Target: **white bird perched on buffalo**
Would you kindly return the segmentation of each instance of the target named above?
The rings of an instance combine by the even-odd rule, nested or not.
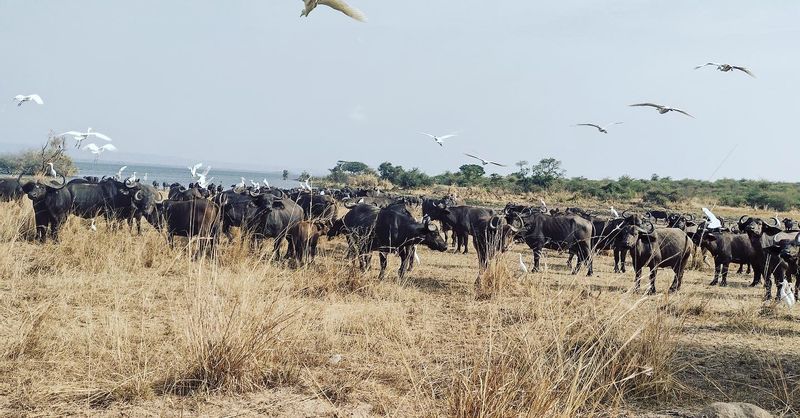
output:
[[[304,8],[301,12],[301,17],[307,17],[311,11],[315,9],[319,5],[324,5],[332,8],[358,21],[362,22],[366,22],[366,16],[359,10],[349,5],[343,0],[304,0]]]
[[[115,151],[118,149],[114,145],[110,144],[106,144],[102,146],[98,146],[94,143],[90,143],[83,147],[83,150],[88,150],[95,155],[95,158],[99,158],[100,155],[106,151]]]
[[[267,188],[271,188],[269,183],[265,177],[263,180],[263,182],[265,187]]]
[[[196,178],[197,176],[197,169],[198,171],[201,166],[202,168],[203,163],[198,163],[191,166],[187,167],[190,171],[192,178]]]
[[[610,123],[603,126],[595,125],[597,124],[587,123],[581,123],[574,125],[577,126],[587,126],[596,128],[600,133],[608,134],[607,130],[610,126],[622,124],[625,122],[613,122],[615,123]]]
[[[487,160],[472,154],[466,153],[464,154],[467,156],[478,160],[485,166],[491,164],[502,167],[508,167],[505,165],[491,160]]]
[[[707,208],[703,207],[702,210],[706,215],[707,216],[709,221],[706,225],[705,229],[717,229],[722,227],[722,224],[720,220]]]
[[[651,103],[639,103],[635,104],[628,105],[634,107],[652,107],[657,109],[660,114],[665,114],[669,112],[676,112],[681,113],[687,116],[694,118],[692,115],[680,109],[662,105]]]
[[[450,138],[457,136],[457,134],[453,133],[445,135],[439,136],[423,132],[419,133],[427,136],[433,139],[434,141],[435,142],[441,146],[443,146],[443,141]]]
[[[111,138],[101,133],[94,131],[89,127],[86,132],[69,131],[58,135],[58,137],[69,135],[73,137],[76,141],[76,148],[79,147],[82,141],[90,137],[94,137],[110,142],[113,140]]]
[[[754,78],[756,78],[754,74],[747,68],[742,66],[738,66],[727,64],[723,64],[708,62],[708,63],[694,67],[695,70],[709,66],[713,66],[717,68],[717,70],[724,72],[729,72],[733,70],[737,70],[745,73]]]
[[[32,95],[17,95],[12,99],[17,102],[17,107],[22,106],[23,103],[28,102],[33,102],[42,105],[43,101],[39,95],[35,94],[30,94]]]
[[[57,177],[58,175],[56,171],[52,162],[50,162],[46,163],[50,166],[49,174],[53,177]]]
[[[615,218],[620,218],[620,217],[619,213],[615,210],[613,206],[611,206],[610,209]]]
[[[115,177],[119,180],[121,180],[123,175],[124,170],[127,169],[128,166],[122,166],[118,171]]]

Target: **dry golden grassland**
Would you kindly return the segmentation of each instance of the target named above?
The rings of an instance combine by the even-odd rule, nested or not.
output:
[[[110,231],[102,220],[94,233],[85,221],[71,217],[59,244],[36,245],[29,241],[32,211],[28,200],[0,205],[0,415],[140,415],[405,416],[617,416],[669,411],[692,412],[713,401],[747,401],[784,415],[800,411],[798,384],[800,330],[795,313],[784,306],[761,302],[763,289],[746,287],[752,278],[731,274],[729,288],[709,288],[710,269],[688,271],[681,292],[667,296],[671,271],[660,272],[656,297],[630,293],[632,273],[614,275],[608,254],[597,257],[594,277],[570,276],[563,255],[547,252],[545,272],[523,275],[517,270],[519,252],[530,258],[527,247],[518,243],[494,265],[476,290],[477,261],[472,247],[467,255],[420,250],[421,262],[402,282],[397,277],[398,258],[391,258],[386,281],[377,281],[377,265],[364,276],[346,260],[343,238],[325,242],[315,263],[303,269],[266,261],[268,247],[257,252],[238,243],[220,245],[214,258],[194,262],[184,240],[172,250],[161,235],[148,226],[143,236],[132,236],[126,228]]]

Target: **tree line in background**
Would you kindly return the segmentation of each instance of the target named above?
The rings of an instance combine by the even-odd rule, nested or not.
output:
[[[760,180],[745,180],[723,179],[712,181],[686,179],[678,180],[653,174],[650,179],[636,179],[629,176],[622,176],[617,179],[606,179],[594,180],[583,177],[567,178],[561,162],[553,158],[545,158],[534,164],[524,161],[516,162],[516,172],[504,176],[494,173],[487,176],[483,167],[476,164],[463,164],[457,172],[447,171],[437,175],[429,175],[416,168],[409,169],[387,162],[381,163],[376,170],[363,163],[354,161],[339,161],[326,178],[330,182],[340,184],[350,183],[353,177],[378,178],[402,189],[413,189],[438,185],[474,187],[482,187],[512,193],[535,192],[569,192],[581,197],[607,201],[641,200],[643,204],[665,207],[695,198],[707,199],[712,195],[721,206],[755,206],[784,211],[800,207],[800,183],[771,182]]]

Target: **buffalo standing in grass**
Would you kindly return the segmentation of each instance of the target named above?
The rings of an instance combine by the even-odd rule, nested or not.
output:
[[[684,272],[694,246],[691,240],[684,231],[674,228],[664,228],[656,230],[651,223],[648,228],[628,224],[618,236],[616,245],[620,248],[630,251],[635,271],[634,289],[639,290],[643,267],[650,267],[650,283],[648,294],[656,293],[655,281],[657,273],[659,267],[672,267],[674,274],[674,278],[669,290],[673,292],[680,289]]]
[[[292,226],[288,231],[290,251],[294,256],[297,266],[301,266],[309,262],[313,261],[316,255],[318,242],[320,235],[325,232],[328,226],[325,222],[319,221],[302,221]]]
[[[225,201],[221,200],[217,203],[204,199],[194,199],[190,200],[165,200],[160,205],[160,213],[163,217],[154,225],[159,231],[166,230],[169,246],[174,247],[174,236],[188,237],[191,242],[191,238],[196,238],[200,241],[198,251],[195,255],[195,258],[209,251],[213,252],[219,236],[221,220],[220,206],[224,206]]]
[[[538,271],[540,267],[540,261],[542,249],[567,250],[577,255],[577,262],[572,270],[572,274],[576,274],[584,263],[587,267],[587,276],[591,276],[593,272],[593,266],[591,254],[591,244],[594,228],[592,222],[577,215],[550,215],[535,208],[510,204],[509,202],[504,211],[507,215],[514,214],[520,216],[524,223],[524,227],[520,234],[528,246],[532,249],[534,261],[533,271]]]

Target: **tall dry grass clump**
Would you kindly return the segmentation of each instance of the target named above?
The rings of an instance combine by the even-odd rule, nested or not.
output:
[[[285,354],[286,342],[285,330],[292,322],[298,309],[290,309],[279,303],[280,294],[266,297],[258,296],[252,293],[253,289],[249,285],[230,295],[221,294],[211,285],[199,285],[196,294],[190,299],[189,306],[180,311],[174,313],[176,326],[179,331],[175,366],[163,383],[164,392],[186,395],[197,391],[204,392],[241,393],[264,388],[275,384],[276,376],[283,375],[274,369],[282,362],[278,359]]]
[[[587,306],[578,309],[577,314],[566,315],[564,307],[570,303],[562,296],[551,295],[537,301],[541,306],[532,314],[536,320],[528,327],[512,330],[499,325],[491,328],[477,351],[465,354],[460,368],[455,374],[448,396],[449,414],[460,417],[493,416],[569,417],[607,413],[634,399],[659,399],[674,394],[679,388],[674,377],[676,348],[672,341],[676,325],[662,316],[649,315],[638,301],[628,308],[615,307],[608,310]],[[497,318],[488,318],[496,324]]]

